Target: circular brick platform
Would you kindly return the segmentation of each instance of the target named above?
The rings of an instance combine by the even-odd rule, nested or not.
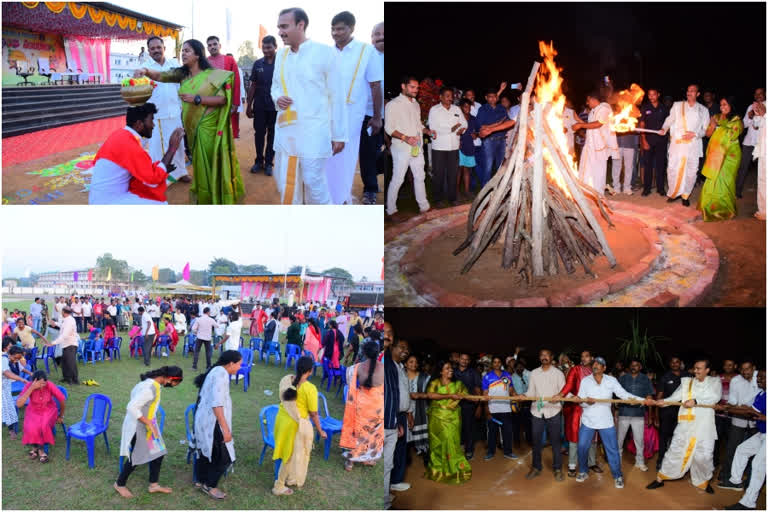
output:
[[[495,307],[534,307],[587,305],[594,306],[688,306],[697,304],[709,291],[716,276],[719,265],[719,255],[713,243],[706,235],[689,224],[700,216],[695,209],[674,205],[659,210],[624,202],[613,201],[610,206],[614,209],[613,221],[618,224],[628,224],[639,230],[648,243],[649,250],[634,264],[625,270],[597,278],[586,284],[546,296],[534,296],[505,301],[486,300],[448,291],[425,275],[418,261],[427,245],[448,231],[465,224],[469,205],[430,211],[385,230],[387,306]]]

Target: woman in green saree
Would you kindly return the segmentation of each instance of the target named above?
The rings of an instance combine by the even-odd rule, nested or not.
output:
[[[450,362],[446,362],[440,365],[440,376],[429,383],[426,393],[411,393],[412,399],[429,399],[431,402],[427,411],[428,417],[429,458],[425,476],[437,482],[454,483],[458,484],[467,481],[471,478],[472,470],[465,457],[460,438],[461,426],[461,419],[459,403],[463,396],[468,394],[466,387],[462,382],[453,380],[453,369]]]
[[[200,41],[191,39],[184,42],[182,49],[182,67],[163,72],[141,68],[135,71],[135,77],[147,76],[155,81],[180,83],[179,95],[182,102],[182,119],[188,147],[192,156],[194,180],[190,190],[192,203],[201,204],[235,204],[245,195],[244,187],[235,150],[230,120],[234,78],[231,72],[213,68],[205,57],[205,49]]]
[[[732,98],[723,98],[720,102],[721,114],[717,114],[711,118],[706,136],[711,137],[706,150],[706,159],[701,173],[707,178],[702,190],[699,205],[704,221],[727,220],[737,215],[735,189],[737,174],[741,159],[741,148],[739,142],[739,138],[744,128],[741,119],[735,114]]]

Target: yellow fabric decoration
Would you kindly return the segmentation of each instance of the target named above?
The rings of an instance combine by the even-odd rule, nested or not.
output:
[[[67,2],[45,2],[46,7],[51,11],[57,14],[62,12],[67,6]]]
[[[77,19],[82,19],[87,12],[87,6],[83,4],[78,4],[73,2],[69,2],[68,5],[71,15]]]

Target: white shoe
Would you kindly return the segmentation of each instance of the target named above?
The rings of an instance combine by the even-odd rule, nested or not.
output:
[[[624,193],[626,195],[631,196],[633,193],[631,189],[627,190],[625,190]]]
[[[644,464],[635,464],[635,467],[639,469],[644,472],[647,472],[649,468]]]
[[[605,189],[611,195],[615,195],[615,191],[613,187],[610,185],[606,184]]]
[[[390,485],[390,490],[399,492],[406,491],[411,488],[411,484],[410,484],[406,482],[403,482],[399,483]]]

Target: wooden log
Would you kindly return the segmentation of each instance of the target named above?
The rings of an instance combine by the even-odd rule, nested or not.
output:
[[[563,177],[568,187],[570,192],[598,239],[603,253],[608,260],[611,267],[616,266],[616,260],[608,244],[604,234],[594,215],[586,201],[581,191],[566,165],[562,162],[562,157],[555,144],[547,127],[545,125],[544,143],[553,156],[553,161]]]
[[[543,249],[543,215],[544,175],[543,138],[543,132],[542,105],[536,101],[534,104],[534,161],[532,181],[532,258],[533,276],[539,277],[544,275]]]
[[[554,214],[554,220],[558,226],[559,230],[563,237],[563,239],[571,251],[582,265],[586,273],[592,275],[593,274],[588,264],[588,260],[578,243],[564,217],[561,216],[558,211],[553,210]]]
[[[550,228],[553,234],[554,244],[558,254],[567,273],[571,274],[576,271],[572,262],[573,257],[565,242],[564,237],[560,232],[559,226],[557,225],[553,215],[550,219]]]

